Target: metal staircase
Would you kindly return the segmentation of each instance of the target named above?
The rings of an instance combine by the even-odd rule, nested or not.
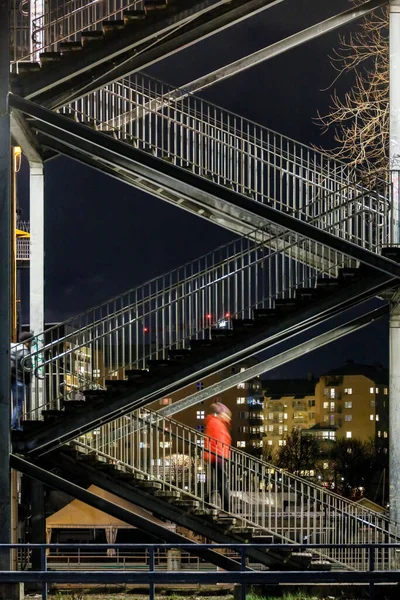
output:
[[[73,0],[61,16],[59,7],[36,28],[41,64],[20,62],[9,105],[24,115],[43,152],[62,153],[245,237],[170,273],[157,278],[38,336],[38,349],[32,353],[35,404],[26,416],[23,433],[14,433],[13,449],[48,469],[57,464],[71,479],[82,463],[81,476],[114,487],[116,474],[129,487],[128,498],[159,513],[200,532],[206,521],[212,540],[251,540],[255,532],[282,540],[312,542],[393,541],[397,526],[385,518],[233,449],[230,477],[232,512],[219,522],[209,496],[212,478],[204,454],[202,435],[143,409],[145,405],[280,341],[296,345],[295,334],[305,329],[311,330],[356,305],[364,313],[369,299],[393,287],[400,276],[397,252],[385,251],[392,239],[390,183],[382,180],[360,182],[354,172],[316,151],[184,92],[138,73],[125,80],[122,75],[181,47],[275,3],[271,0],[185,2],[160,0],[115,4],[80,5]],[[267,566],[309,567],[311,557],[279,556],[271,551],[266,557],[252,556]],[[364,552],[332,551],[326,558],[347,568],[366,568]],[[83,435],[75,445],[85,451],[74,455],[59,447]],[[383,550],[378,564],[387,569],[389,557]],[[89,451],[96,454],[96,464],[88,464]],[[102,31],[93,31],[103,19]],[[15,458],[22,471],[23,460]],[[80,42],[75,36],[84,29]],[[156,44],[156,36],[167,37]]]
[[[284,543],[288,542],[338,544],[388,543],[396,541],[396,527],[387,517],[341,497],[318,485],[255,458],[235,448],[230,448],[230,458],[226,474],[229,490],[229,512],[220,510],[221,499],[215,492],[218,488],[218,474],[210,465],[208,439],[198,431],[146,409],[139,409],[85,435],[66,447],[39,460],[38,464],[49,468],[55,464],[61,476],[71,480],[78,478],[88,485],[93,483],[120,495],[134,503],[218,543],[224,543],[228,540],[249,544],[248,557],[271,568],[297,569],[302,568],[338,568],[363,570],[368,568],[368,550],[330,548],[317,555],[310,552],[281,555],[272,547],[263,558],[258,550],[252,551],[252,543]],[[389,552],[380,548],[376,557],[376,570],[389,569]]]

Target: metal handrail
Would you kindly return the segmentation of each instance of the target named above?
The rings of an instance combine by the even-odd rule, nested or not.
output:
[[[220,508],[220,504],[214,497],[213,492],[219,488],[223,497],[227,485],[229,488],[229,514],[238,518],[244,527],[255,527],[261,535],[272,534],[275,538],[286,542],[310,544],[319,543],[340,544],[398,542],[398,526],[387,517],[338,495],[324,487],[249,455],[237,448],[226,447],[218,440],[219,449],[215,451],[221,455],[230,455],[225,464],[226,473],[213,469],[209,459],[211,445],[202,433],[167,417],[162,417],[154,411],[142,408],[82,436],[73,443],[78,451],[93,452],[105,460],[123,469],[161,483],[163,489],[177,491],[198,501],[201,508],[213,507]],[[368,566],[366,554],[354,555],[344,550],[328,552],[325,557],[348,568],[362,569]],[[388,557],[384,552],[379,555],[379,569],[388,569]],[[219,500],[224,504],[224,497]]]
[[[161,158],[165,158],[177,166],[190,169],[197,175],[212,179],[217,183],[280,210],[284,210],[321,228],[329,227],[332,233],[376,252],[391,242],[390,201],[390,185],[383,179],[361,182],[359,175],[344,164],[293,140],[181,90],[179,94],[172,86],[143,74],[137,73],[107,86],[63,107],[62,112],[75,115],[78,121],[91,124],[101,131],[112,131],[118,139],[149,151]]]
[[[212,327],[218,327],[222,319],[229,327],[232,318],[252,317],[253,308],[272,308],[276,298],[291,298],[298,286],[313,287],[318,277],[336,275],[338,267],[353,264],[344,256],[290,233],[273,239],[269,234],[258,230],[253,239],[241,238],[173,271],[152,280],[57,326],[34,338],[30,359],[36,377],[33,383],[35,395],[41,401],[31,408],[27,403],[27,413],[33,418],[39,418],[38,408],[59,408],[63,399],[78,390],[104,387],[108,378],[124,378],[126,369],[145,368],[149,358],[166,358],[170,347],[186,348],[191,337],[206,338]],[[45,377],[45,386],[39,381]]]

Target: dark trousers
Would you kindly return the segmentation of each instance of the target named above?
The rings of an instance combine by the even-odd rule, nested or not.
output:
[[[229,490],[228,473],[226,467],[226,461],[222,458],[217,458],[215,463],[212,464],[212,489],[216,489],[220,493],[223,508],[226,512],[230,512],[230,506],[229,497],[230,495]]]

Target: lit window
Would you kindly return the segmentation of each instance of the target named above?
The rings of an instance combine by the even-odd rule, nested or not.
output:
[[[347,421],[352,421],[352,415],[345,415],[344,420]]]
[[[383,432],[383,437],[386,438],[388,437],[388,432],[386,431]]]
[[[148,447],[148,443],[147,445],[146,442],[141,441],[140,443],[139,441],[139,446],[141,449],[146,448]]]
[[[279,427],[279,435],[282,435],[283,433],[283,427],[281,424]]]
[[[351,409],[352,407],[352,401],[346,401],[345,404],[345,409]]]
[[[199,419],[204,419],[205,417],[205,411],[203,410],[200,410],[196,411],[196,418]]]
[[[331,399],[335,398],[335,388],[330,388],[329,396]]]
[[[274,430],[274,425],[270,424],[272,425],[269,425],[268,430],[271,432],[275,431]]]
[[[268,416],[269,421],[270,420],[273,420],[274,416],[274,415],[271,411]]]
[[[378,394],[379,393],[379,389],[377,386],[375,389],[375,393]]]
[[[384,387],[384,393],[383,391],[384,395],[388,395],[388,388],[386,387]]]
[[[198,438],[197,440],[196,438],[197,445],[201,447],[204,447],[204,442],[205,442],[204,438]]]
[[[279,440],[279,446],[286,446],[286,440]]]
[[[351,431],[347,431],[346,434],[346,438],[352,438],[352,433]]]
[[[237,441],[237,447],[242,448],[246,447],[246,442],[244,441]]]
[[[160,405],[164,406],[168,405],[172,403],[172,398],[163,398],[159,400]]]
[[[379,414],[376,414],[375,419],[377,421],[379,421]]]
[[[329,463],[327,462],[323,462],[323,469],[328,469],[329,467]]]
[[[323,404],[323,408],[326,409],[330,408],[329,407],[329,402],[326,402],[326,400]]]
[[[170,448],[171,446],[171,442],[160,442],[160,448]]]
[[[238,406],[240,404],[245,404],[246,402],[246,397],[237,397],[237,402]]]
[[[344,390],[344,394],[351,395],[352,395],[353,391],[352,388],[345,388]]]
[[[240,383],[237,385],[237,389],[245,389],[246,384],[244,383]]]
[[[335,402],[330,402],[330,412],[335,412]]]
[[[323,418],[324,422],[328,422],[329,420],[329,416],[328,414],[323,416],[325,417]]]
[[[374,419],[374,415],[372,414],[370,414],[370,420],[373,421]]]
[[[273,443],[272,440],[268,440],[267,444],[270,446],[272,446]]]
[[[374,387],[370,387],[370,393],[373,394],[374,394],[375,387],[374,389]]]
[[[283,429],[286,433],[288,431],[288,427],[289,426],[285,425],[284,424]]]
[[[380,439],[381,436],[381,431],[377,431],[379,432],[377,434]]]
[[[284,413],[284,420],[287,420],[288,418],[288,414],[286,413]]]

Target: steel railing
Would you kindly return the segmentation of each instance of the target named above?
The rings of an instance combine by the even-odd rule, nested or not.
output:
[[[160,482],[165,490],[175,490],[198,501],[203,508],[210,505],[216,508],[224,505],[224,493],[228,490],[229,513],[238,518],[240,526],[255,528],[256,535],[273,534],[275,540],[287,542],[310,544],[332,544],[385,543],[398,541],[396,524],[387,517],[329,491],[324,487],[292,474],[271,464],[255,458],[236,448],[227,448],[217,440],[214,445],[200,432],[169,418],[162,417],[155,412],[142,408],[103,426],[81,437],[73,443],[78,451],[96,453],[100,460],[115,464],[116,468],[142,474],[148,479]],[[368,554],[364,552],[355,552],[344,547],[330,550],[323,556],[348,568],[359,569],[368,568]],[[213,449],[221,456],[230,453],[223,470],[215,470],[209,459]],[[384,570],[389,568],[387,552],[376,554],[377,569]],[[223,498],[215,497],[218,489]]]
[[[328,228],[333,234],[376,252],[390,243],[392,236],[390,216],[390,185],[382,179],[360,182],[358,175],[343,163],[331,159],[322,153],[190,94],[143,74],[136,74],[112,84],[66,106],[60,110],[102,131],[113,132],[118,139],[149,151],[181,168],[189,168],[199,176],[213,179],[217,183],[280,210],[284,210],[321,228]]]
[[[18,62],[38,61],[41,52],[59,52],[59,42],[79,41],[79,34],[85,31],[92,31],[99,30],[102,22],[112,20],[123,20],[125,11],[135,10],[140,11],[145,11],[145,0],[70,0],[66,3],[62,0],[51,0],[46,6],[47,10],[40,11],[39,16],[31,15],[29,2],[22,0],[14,0],[11,25],[12,36],[11,53],[11,63],[13,68],[18,68]],[[189,14],[178,23],[173,24],[168,28],[176,28],[194,16]],[[215,5],[223,4],[225,0],[215,0]],[[204,8],[199,8],[199,12],[203,12]]]
[[[70,319],[34,338],[30,361],[35,375],[32,392],[37,400],[34,406],[26,399],[27,417],[39,418],[38,408],[59,408],[63,398],[72,398],[82,390],[104,387],[107,379],[124,378],[126,369],[146,368],[147,359],[166,359],[169,347],[185,348],[191,338],[206,338],[213,327],[229,326],[232,318],[251,318],[255,308],[272,308],[276,298],[291,298],[298,287],[314,287],[318,277],[336,275],[338,267],[353,264],[345,257],[320,245],[290,233],[274,238],[259,230],[253,234],[256,240],[241,238],[171,272],[160,276],[105,303]]]

